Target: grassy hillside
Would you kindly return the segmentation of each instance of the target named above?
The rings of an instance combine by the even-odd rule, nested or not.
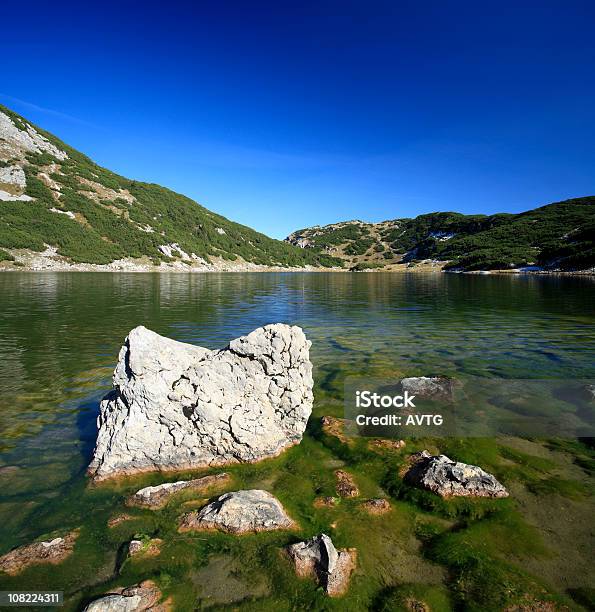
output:
[[[0,117],[4,121],[0,136],[0,195],[4,195],[0,204],[0,260],[13,259],[8,249],[27,249],[43,251],[46,245],[57,247],[58,253],[73,262],[103,264],[124,258],[149,258],[155,263],[176,260],[195,262],[217,258],[230,261],[242,259],[256,264],[290,266],[316,265],[342,265],[340,261],[316,251],[305,251],[282,241],[275,240],[210,211],[188,198],[158,185],[127,179],[99,166],[87,157],[5,107],[0,106]],[[24,172],[27,185],[21,185],[7,174],[9,169],[13,175]],[[31,133],[39,146],[29,146],[28,137]]]
[[[381,268],[392,263],[413,263],[425,260],[444,261],[446,269],[481,270],[515,268],[532,265],[548,269],[579,270],[595,267],[595,197],[584,197],[555,203],[519,214],[467,215],[450,212],[425,214],[412,219],[398,219],[377,224],[370,224],[354,221],[300,230],[290,235],[286,241],[311,250],[343,258],[354,269]]]

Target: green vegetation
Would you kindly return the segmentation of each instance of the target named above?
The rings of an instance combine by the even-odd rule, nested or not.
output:
[[[383,252],[383,258],[390,259],[395,255],[405,262],[433,259],[448,262],[446,269],[476,270],[507,269],[531,265],[547,268],[568,270],[583,269],[595,266],[595,197],[584,197],[555,203],[519,214],[467,215],[451,212],[425,214],[412,219],[398,219],[389,223],[381,232],[381,239],[390,245],[390,251],[384,251],[384,246],[373,241],[365,225],[349,225],[301,230],[300,234],[312,240],[315,248],[344,245],[345,256],[364,255],[372,257]],[[319,234],[311,239],[310,231]],[[367,252],[373,244],[372,252]]]
[[[367,271],[365,270],[379,269],[384,267],[384,264],[380,263],[372,262],[361,262],[350,268],[350,271],[354,272]]]
[[[239,257],[254,264],[288,266],[343,266],[341,261],[321,253],[297,248],[284,242],[275,240],[210,211],[188,198],[158,185],[129,180],[101,167],[42,129],[34,128],[70,157],[61,162],[48,153],[29,154],[24,168],[27,178],[27,192],[36,202],[3,202],[0,217],[0,248],[28,248],[41,252],[46,244],[58,247],[58,253],[76,262],[102,264],[126,257],[165,260],[157,248],[161,245],[176,244],[189,255],[193,254],[204,259],[216,257],[232,262]],[[61,185],[60,193],[53,192],[38,176],[52,163],[59,164],[59,170],[49,177]],[[0,110],[10,116],[18,127],[24,128],[24,119],[0,105]],[[76,219],[54,212],[50,208],[73,212]]]

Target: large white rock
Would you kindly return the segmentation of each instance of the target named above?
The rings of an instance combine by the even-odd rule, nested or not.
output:
[[[96,479],[153,470],[167,471],[242,462],[251,462],[274,456],[300,441],[312,409],[312,366],[309,359],[310,344],[300,327],[274,324],[255,330],[248,335],[232,341],[227,348],[214,351],[165,338],[141,326],[131,330],[120,353],[113,380],[114,390],[102,401],[98,421],[99,434],[88,474]]]

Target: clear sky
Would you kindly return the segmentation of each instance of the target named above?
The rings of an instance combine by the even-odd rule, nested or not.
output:
[[[591,1],[386,1],[245,2],[121,2],[9,2],[2,5],[0,101],[89,155],[97,162],[128,177],[162,184],[190,196],[216,212],[280,239],[296,228],[356,218],[375,221],[441,210],[470,213],[517,212],[564,198],[595,194],[595,4]]]

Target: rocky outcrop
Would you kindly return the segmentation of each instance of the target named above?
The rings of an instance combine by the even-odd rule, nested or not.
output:
[[[69,157],[65,152],[59,149],[29,124],[17,118],[18,125],[5,113],[0,110],[0,157],[19,157],[25,153],[37,153],[46,152],[60,160],[64,160]]]
[[[501,498],[509,496],[507,490],[495,477],[477,466],[453,461],[445,455],[432,456],[428,451],[422,451],[411,456],[411,466],[405,475],[405,481],[416,486],[429,490],[443,497],[466,496]]]
[[[453,399],[453,394],[456,387],[456,382],[452,379],[445,377],[424,377],[411,377],[402,379],[401,384],[403,391],[407,391],[411,395],[416,395],[423,398],[448,401]]]
[[[336,489],[337,493],[340,497],[355,497],[359,495],[359,490],[351,474],[342,470],[336,470],[335,474],[337,481]]]
[[[211,475],[187,481],[181,481],[165,483],[155,486],[151,486],[141,489],[129,497],[126,501],[127,506],[133,506],[153,509],[157,509],[166,505],[172,496],[181,491],[188,490],[204,492],[214,487],[228,484],[231,478],[228,473],[221,473],[219,474]]]
[[[325,534],[320,534],[308,540],[291,545],[286,549],[289,556],[294,565],[296,573],[299,577],[314,577],[330,596],[341,596],[347,591],[351,575],[356,566],[357,553],[355,549],[343,550],[337,550],[330,537]]]
[[[309,343],[300,327],[275,324],[257,329],[248,335],[232,341],[227,348],[214,351],[165,338],[143,327],[132,329],[121,350],[113,381],[114,390],[102,401],[98,420],[99,434],[88,474],[98,480],[121,475],[157,470],[166,471],[253,461],[275,456],[300,441],[312,408],[312,366],[309,360]]]
[[[50,540],[33,543],[19,547],[0,557],[0,570],[11,575],[16,575],[30,565],[42,564],[46,563],[57,564],[63,561],[72,553],[79,531],[75,530],[67,535]]]
[[[164,604],[158,604],[162,597],[162,593],[154,582],[147,580],[137,585],[121,589],[116,589],[112,592],[90,603],[84,610],[84,612],[165,612],[169,608]]]
[[[179,531],[198,530],[208,530],[215,529],[236,534],[294,528],[296,524],[286,513],[280,502],[271,494],[263,490],[243,490],[223,494],[215,501],[209,504],[197,512],[192,512],[182,517]]]

